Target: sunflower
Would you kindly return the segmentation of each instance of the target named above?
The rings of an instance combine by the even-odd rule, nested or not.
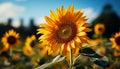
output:
[[[38,53],[45,55],[48,55],[48,51],[46,46],[44,44],[40,43],[39,42],[38,46],[37,50],[38,48]]]
[[[30,36],[32,37],[27,37],[25,44],[25,46],[29,46],[33,48],[34,46],[35,48],[36,36],[34,35]]]
[[[45,45],[47,44],[40,43],[36,46],[38,46],[37,49],[38,53],[43,55],[44,56],[48,56],[51,51],[50,50],[49,46]],[[50,55],[54,56],[58,55],[58,53],[59,51],[54,52],[56,53],[51,53]]]
[[[25,46],[23,48],[23,53],[28,56],[32,56],[34,52],[33,51],[33,47],[35,47],[35,42],[36,38],[35,35],[30,36],[32,37],[27,37],[25,44]]]
[[[120,50],[120,32],[118,33],[117,33],[113,36],[115,37],[110,38],[110,41],[113,43],[112,48],[115,48],[116,50]]]
[[[33,49],[29,46],[24,46],[23,49],[23,53],[27,56],[32,56],[33,54]]]
[[[103,34],[105,30],[105,28],[104,24],[100,23],[99,23],[95,25],[94,28],[95,33],[99,35]]]
[[[3,45],[6,47],[10,47],[11,48],[16,46],[19,42],[19,34],[17,33],[12,29],[7,32],[5,34],[2,39]]]
[[[57,11],[55,14],[55,12],[51,10],[50,13],[50,17],[46,16],[45,15],[45,19],[47,23],[48,24],[41,24],[41,28],[38,29],[38,34],[44,34],[40,37],[38,38],[42,41],[44,41],[42,42],[48,44],[50,52],[48,53],[54,53],[59,51],[60,52],[65,55],[71,50],[69,49],[75,50],[77,46],[80,48],[81,48],[81,44],[83,43],[87,43],[87,39],[88,39],[86,35],[86,31],[87,32],[91,31],[91,29],[85,27],[90,26],[90,24],[86,23],[87,18],[84,16],[83,15],[83,11],[80,10],[74,11],[74,6],[69,6],[68,9],[65,9],[63,5],[61,8],[57,8],[56,11]]]

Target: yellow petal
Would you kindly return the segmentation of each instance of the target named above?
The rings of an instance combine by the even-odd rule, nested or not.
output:
[[[75,47],[75,43],[76,42],[72,41],[71,45],[74,49]]]
[[[93,31],[91,30],[93,29],[86,28],[82,31],[87,32]]]
[[[67,51],[69,51],[70,53],[71,48],[69,44],[67,44]]]
[[[78,20],[82,15],[83,14],[79,12],[81,11],[76,11],[75,15],[74,16],[74,22],[77,22]]]
[[[85,39],[81,38],[79,39],[83,42],[81,43],[87,43],[89,42]]]
[[[84,30],[85,29],[87,28],[85,27],[79,27],[78,30],[80,32]],[[78,26],[79,26],[79,25],[78,24]]]
[[[114,38],[110,38],[111,41],[114,41]]]
[[[81,41],[78,36],[77,38],[76,36],[75,41],[81,43]]]
[[[58,19],[57,18],[56,14],[51,10],[50,11],[50,17],[54,20]]]
[[[54,25],[55,22],[50,18],[46,16],[44,17],[46,21],[47,22],[51,25]],[[55,18],[55,15],[51,12],[51,15],[54,15],[53,17]]]
[[[85,32],[81,32],[76,35],[78,36],[85,36],[87,34]]]
[[[83,26],[88,27],[86,26],[90,26],[92,25],[88,23],[84,23]]]
[[[64,6],[62,6],[61,10],[61,14],[63,14],[63,17],[66,13],[66,12],[64,8]]]

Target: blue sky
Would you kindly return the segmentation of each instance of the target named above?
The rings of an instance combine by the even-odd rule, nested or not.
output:
[[[102,10],[102,7],[106,4],[108,3],[112,5],[113,9],[115,10],[118,15],[120,15],[120,8],[119,10],[120,4],[120,0],[0,0],[0,10],[3,10],[1,11],[0,12],[0,21],[3,21],[1,20],[5,21],[6,18],[10,17],[14,18],[14,25],[17,26],[19,25],[19,19],[22,18],[25,20],[25,25],[28,25],[28,22],[30,18],[34,18],[36,22],[37,26],[40,22],[44,22],[44,18],[43,17],[47,15],[47,16],[49,15],[49,11],[52,10],[54,10],[55,11],[57,7],[61,7],[62,5],[65,6],[66,9],[69,5],[73,5],[75,6],[75,10],[77,9],[81,9],[85,10],[85,15],[89,18],[88,22],[91,22],[94,18],[98,16]]]

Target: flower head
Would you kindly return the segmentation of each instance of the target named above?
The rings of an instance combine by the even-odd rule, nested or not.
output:
[[[6,47],[15,47],[19,42],[19,34],[17,33],[12,29],[13,30],[8,30],[10,31],[6,32],[2,39],[3,45]]]
[[[95,33],[99,35],[103,34],[105,30],[105,28],[104,24],[100,23],[99,23],[95,25],[94,28]]]
[[[27,37],[25,44],[25,46],[23,48],[23,53],[28,56],[32,56],[33,54],[33,47],[35,47],[35,42],[36,38],[35,35],[30,36],[32,37]]]
[[[114,48],[118,50],[120,50],[120,32],[118,33],[117,33],[113,36],[115,37],[110,38],[111,42],[113,43],[112,48]]]
[[[29,46],[24,46],[23,49],[23,53],[27,56],[32,56],[33,54],[33,49]]]
[[[37,48],[39,53],[46,56],[47,55],[48,55],[47,45],[46,47],[44,44],[40,43],[38,44],[38,48]]]
[[[26,46],[34,47],[35,45],[36,37],[37,36],[33,35],[29,37],[28,36],[25,43],[25,47]]]
[[[90,25],[87,22],[86,24],[86,20],[87,20],[85,16],[81,16],[83,15],[83,12],[80,10],[74,11],[74,6],[69,6],[68,9],[65,9],[63,5],[61,8],[57,8],[56,11],[57,11],[56,13],[52,11],[50,11],[50,17],[46,16],[45,15],[45,19],[47,23],[48,24],[41,24],[42,28],[38,29],[38,34],[42,34],[40,33],[44,34],[39,38],[44,43],[48,44],[50,52],[48,53],[53,53],[58,52],[58,50],[62,52],[63,54],[67,54],[68,51],[70,51],[70,49],[75,50],[76,48],[76,46],[80,48],[81,48],[81,44],[83,43],[87,43],[87,39],[86,32],[92,31],[88,28],[85,28]]]

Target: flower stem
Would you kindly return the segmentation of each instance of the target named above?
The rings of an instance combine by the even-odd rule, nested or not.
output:
[[[101,41],[101,46],[105,45],[104,44],[103,41],[103,37],[101,33],[100,37]]]
[[[76,61],[80,58],[81,55],[78,55],[75,59],[74,57],[73,64],[74,65]]]
[[[70,69],[73,69],[73,53],[71,48],[70,51]]]
[[[12,56],[12,47],[10,47],[10,56]]]

